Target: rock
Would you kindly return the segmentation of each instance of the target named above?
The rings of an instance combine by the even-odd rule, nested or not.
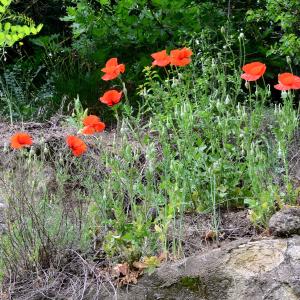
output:
[[[278,212],[274,214],[271,218],[269,222],[269,228],[271,233],[276,236],[286,236],[286,237],[290,236],[294,234],[300,234],[300,207],[288,207],[290,208],[285,208]]]
[[[257,300],[265,299],[272,300],[295,300],[300,299],[300,236],[295,236],[288,239],[266,239],[255,241],[245,241],[233,242],[225,247],[213,250],[206,254],[190,257],[174,263],[166,263],[159,268],[151,275],[144,275],[135,286],[119,289],[111,294],[102,295],[101,299],[136,300],[156,300],[160,299],[169,300]]]

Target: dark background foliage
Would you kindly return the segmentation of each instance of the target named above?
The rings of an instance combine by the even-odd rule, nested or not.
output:
[[[47,118],[60,108],[67,109],[68,105],[78,94],[83,104],[93,110],[103,109],[95,100],[108,88],[108,84],[102,81],[100,69],[109,57],[117,57],[127,66],[126,79],[132,103],[135,104],[135,90],[142,78],[141,73],[142,69],[151,62],[150,53],[163,49],[169,49],[189,44],[195,37],[203,35],[210,40],[212,45],[221,45],[223,41],[220,31],[221,26],[225,27],[227,32],[235,37],[236,43],[233,47],[238,52],[238,37],[240,33],[245,33],[247,61],[260,60],[271,66],[272,71],[266,74],[267,80],[279,71],[287,71],[286,56],[290,57],[293,66],[299,65],[300,45],[299,29],[300,17],[300,2],[296,0],[231,1],[227,0],[205,1],[169,0],[121,0],[117,1],[103,0],[39,0],[19,1],[14,2],[11,8],[16,13],[28,15],[38,23],[44,23],[44,28],[38,37],[27,38],[22,46],[18,44],[7,51],[6,60],[2,66],[2,73],[11,72],[15,69],[22,69],[22,73],[25,78],[34,77],[31,85],[26,85],[29,95],[37,94],[37,90],[46,85],[51,89],[51,95],[45,104],[48,108],[38,117]],[[24,118],[37,117],[37,109],[33,109],[40,102],[28,99],[30,108]],[[22,82],[21,74],[15,74],[15,81]]]

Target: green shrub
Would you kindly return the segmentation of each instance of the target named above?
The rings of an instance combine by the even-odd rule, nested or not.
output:
[[[20,62],[6,68],[4,72],[0,76],[0,116],[6,119],[9,119],[11,123],[21,120],[44,120],[49,117],[60,108],[56,106],[53,101],[55,95],[53,78],[39,75],[43,72],[43,68],[34,69],[33,67],[25,68],[25,65]]]
[[[211,30],[218,26],[224,19],[222,11],[215,7],[211,2],[207,1],[201,4],[183,0],[168,1],[162,0],[153,1],[139,0],[121,0],[116,2],[110,1],[98,1],[76,0],[73,6],[67,7],[67,16],[62,19],[70,23],[72,29],[73,39],[73,47],[81,56],[90,61],[103,64],[110,57],[115,56],[122,57],[122,60],[131,64],[131,70],[130,77],[136,79],[143,66],[150,62],[149,54],[162,48],[173,46],[177,44],[181,38],[189,37],[194,32],[198,32],[210,28]]]
[[[248,43],[254,45],[256,49],[250,46],[255,52],[259,52],[263,56],[270,56],[274,61],[279,59],[279,61],[284,62],[283,58],[286,56],[290,56],[293,60],[293,64],[299,65],[300,61],[299,59],[300,53],[300,35],[299,31],[300,21],[300,17],[299,13],[300,7],[300,2],[297,0],[263,0],[258,6],[258,8],[253,8],[248,10],[246,18],[247,22],[245,23],[246,31],[251,34],[251,41]]]
[[[33,20],[23,15],[16,14],[10,11],[9,7],[13,0],[1,0],[0,3],[0,49],[13,46],[15,42],[21,40],[25,37],[33,34],[34,35],[40,32],[43,26],[41,23],[37,26],[35,25]],[[13,23],[10,22],[13,21]]]

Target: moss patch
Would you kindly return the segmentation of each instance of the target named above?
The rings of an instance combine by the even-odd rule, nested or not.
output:
[[[206,287],[203,282],[202,283],[199,277],[184,277],[180,279],[180,283],[179,283],[181,286],[186,288],[194,292],[200,293],[201,295],[205,295],[206,293]]]

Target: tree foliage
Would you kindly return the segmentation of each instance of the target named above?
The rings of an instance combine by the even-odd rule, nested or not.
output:
[[[0,48],[10,47],[14,45],[17,41],[21,40],[25,37],[30,35],[34,35],[40,32],[43,26],[42,24],[36,25],[32,19],[22,14],[17,14],[12,12],[9,7],[13,0],[0,0]]]

